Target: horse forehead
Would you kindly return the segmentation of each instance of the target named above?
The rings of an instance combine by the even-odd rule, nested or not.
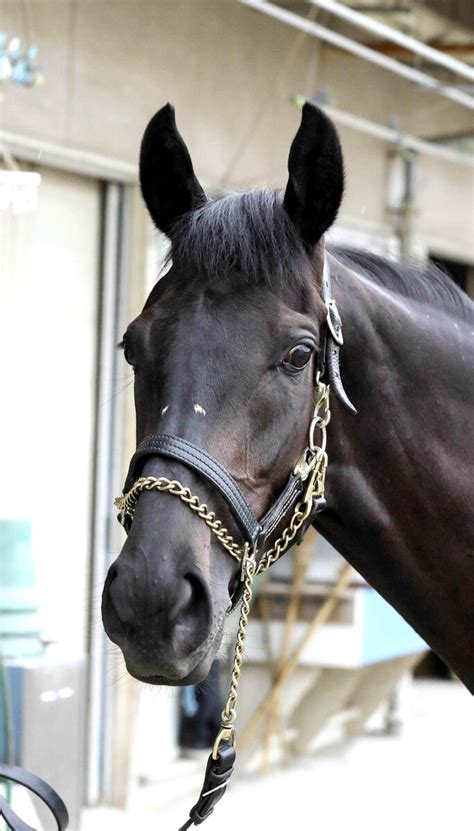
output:
[[[165,341],[174,345],[204,342],[209,347],[213,344],[219,344],[224,338],[245,333],[246,338],[259,335],[262,340],[267,329],[270,335],[284,317],[285,303],[265,287],[255,286],[237,286],[232,292],[216,285],[191,290],[177,286],[173,292],[169,292],[160,302],[146,308],[134,323],[141,332],[146,344],[151,345]],[[255,323],[267,325],[264,329],[255,329]]]

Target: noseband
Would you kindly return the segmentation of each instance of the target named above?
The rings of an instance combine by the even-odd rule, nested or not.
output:
[[[253,579],[277,561],[293,543],[300,543],[315,517],[325,506],[325,478],[328,461],[326,450],[326,428],[330,421],[329,390],[331,385],[342,404],[350,411],[356,412],[343,388],[339,366],[339,350],[343,343],[341,319],[331,292],[329,266],[325,257],[322,284],[322,298],[328,312],[321,333],[322,340],[315,383],[315,405],[308,431],[307,445],[294,467],[280,496],[261,519],[257,520],[235,480],[219,462],[205,451],[181,437],[159,433],[143,439],[132,458],[122,496],[115,500],[120,522],[129,531],[140,492],[154,490],[176,496],[205,522],[225,550],[239,562],[242,591],[242,601],[229,695],[221,717],[221,727],[208,762],[203,787],[198,801],[190,812],[190,817],[180,831],[202,823],[212,812],[216,803],[222,796],[232,772],[235,759],[235,724],[238,695],[237,691],[243,658],[243,650],[252,596]],[[147,457],[156,455],[171,458],[199,473],[224,498],[243,537],[243,543],[236,542],[225,526],[191,490],[180,482],[166,477],[140,476],[140,470]],[[266,545],[292,508],[292,513],[282,532],[268,549]]]

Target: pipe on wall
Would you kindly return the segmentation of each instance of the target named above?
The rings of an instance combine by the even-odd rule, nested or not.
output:
[[[415,83],[425,90],[437,93],[469,109],[474,109],[474,97],[453,87],[442,83],[431,76],[413,67],[401,63],[354,40],[300,16],[286,9],[263,0],[240,0],[241,4],[263,13],[288,24],[308,34],[340,48],[365,60]]]

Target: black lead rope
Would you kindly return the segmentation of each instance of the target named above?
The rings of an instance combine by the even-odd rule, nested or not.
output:
[[[203,784],[199,798],[197,802],[190,811],[189,818],[185,824],[178,831],[186,831],[194,825],[198,825],[205,821],[212,813],[215,806],[225,793],[228,781],[232,775],[236,756],[235,749],[231,740],[224,740],[220,743],[216,760],[211,753],[208,761]]]

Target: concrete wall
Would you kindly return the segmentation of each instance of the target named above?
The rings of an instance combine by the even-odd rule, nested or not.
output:
[[[312,95],[319,87],[326,87],[334,105],[384,124],[395,116],[401,129],[424,136],[459,132],[470,128],[471,113],[441,97],[417,89],[407,81],[307,37],[286,25],[244,7],[235,0],[112,0],[64,2],[57,0],[37,0],[29,5],[32,35],[39,47],[46,80],[43,88],[31,90],[8,87],[1,110],[0,125],[9,130],[135,162],[143,129],[152,113],[169,99],[176,105],[180,128],[191,148],[198,174],[207,184],[238,188],[259,185],[284,186],[288,149],[300,116],[291,100],[295,94]],[[342,131],[349,181],[341,218],[362,228],[391,228],[385,209],[387,145],[346,129]],[[468,169],[442,163],[432,173],[443,182],[444,193],[457,195],[438,206],[436,224],[430,227],[432,196],[419,206],[420,232],[438,237],[440,222],[447,251],[474,259],[464,232],[456,231],[458,204],[461,221],[472,190]],[[2,30],[25,36],[21,4],[14,0],[2,0]]]

